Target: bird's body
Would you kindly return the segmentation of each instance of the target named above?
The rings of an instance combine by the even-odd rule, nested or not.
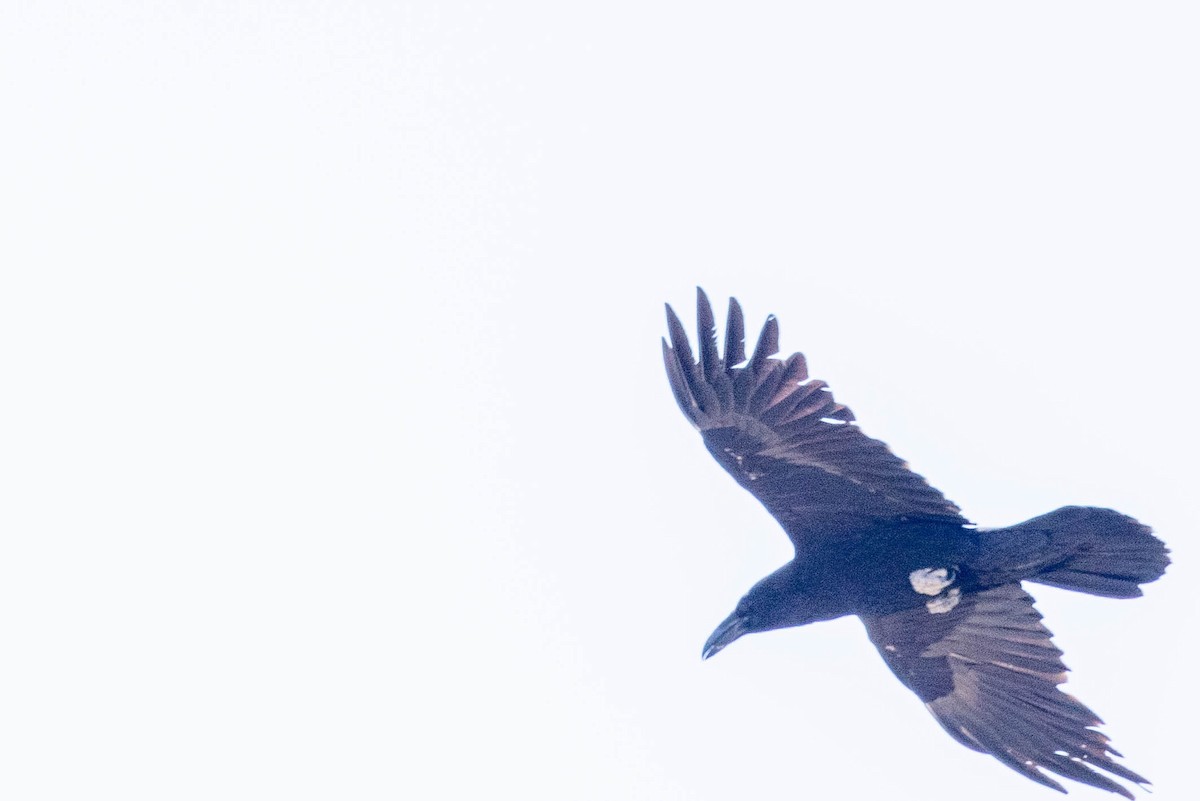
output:
[[[823,542],[785,565],[776,581],[787,590],[780,596],[796,606],[795,616],[809,623],[850,615],[883,615],[923,605],[930,600],[930,596],[915,590],[911,578],[915,571],[947,568],[947,576],[954,572],[954,584],[964,590],[977,587],[978,577],[964,571],[978,547],[977,531],[940,522],[918,521],[899,521],[893,525],[879,525]]]
[[[965,746],[988,753],[1037,782],[1062,790],[1042,769],[1133,798],[1129,791],[1094,768],[1140,784],[1147,780],[1117,763],[1094,713],[1058,688],[1067,670],[1022,585],[1025,580],[1118,599],[1141,595],[1140,585],[1158,578],[1168,563],[1165,547],[1141,523],[1109,509],[1068,506],[1009,528],[979,529],[880,442],[865,436],[821,381],[809,380],[803,355],[777,360],[777,324],[769,317],[754,353],[745,359],[741,308],[731,300],[723,355],[718,351],[711,307],[702,292],[698,294],[699,357],[694,359],[681,324],[668,306],[671,344],[663,343],[667,374],[680,409],[701,432],[711,455],[779,521],[797,549],[794,559],[756,584],[706,642],[703,655],[709,658],[742,635],[856,614],[891,670],[923,701],[945,730]]]

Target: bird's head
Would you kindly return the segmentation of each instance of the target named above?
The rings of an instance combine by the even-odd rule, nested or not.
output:
[[[802,625],[812,622],[820,617],[812,608],[798,581],[798,573],[793,562],[758,582],[738,603],[733,612],[717,627],[704,645],[702,658],[708,659],[745,634]]]

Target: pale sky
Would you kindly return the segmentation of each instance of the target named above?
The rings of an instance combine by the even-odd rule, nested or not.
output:
[[[661,364],[664,300],[692,319],[694,286],[743,302],[751,332],[776,313],[784,352],[799,350],[859,420],[983,526],[1011,524],[1068,503],[1112,506],[1156,528],[1176,562],[1142,600],[1113,601],[1031,586],[1073,673],[1067,689],[1099,712],[1128,766],[1154,780],[1157,799],[1196,798],[1197,663],[1200,400],[1195,271],[1199,265],[1200,13],[1192,3],[1041,2],[992,3],[470,3],[418,2],[6,3],[0,11],[0,198],[0,368],[4,372],[0,584],[0,797],[15,799],[679,799],[1050,799],[1056,795],[952,741],[887,669],[855,618],[745,638],[706,663],[700,645],[748,587],[790,557],[790,545],[769,515],[715,464],[673,402]],[[1073,798],[1111,797],[1071,783]]]

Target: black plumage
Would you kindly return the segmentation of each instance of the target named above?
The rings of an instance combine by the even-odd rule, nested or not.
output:
[[[950,735],[969,748],[988,753],[1040,784],[1063,790],[1044,770],[1133,799],[1132,793],[1105,773],[1139,784],[1149,782],[1113,760],[1120,756],[1096,728],[1101,722],[1094,712],[1059,688],[1067,669],[1022,584],[1024,580],[1112,598],[1139,597],[1140,585],[1160,577],[1169,563],[1166,547],[1136,520],[1107,509],[1069,506],[1008,528],[980,529],[879,441],[866,436],[823,382],[810,379],[802,353],[778,360],[778,324],[769,316],[751,356],[745,358],[742,308],[731,298],[723,350],[718,349],[714,315],[705,293],[697,291],[698,356],[694,356],[679,318],[666,306],[670,341],[662,342],[666,369],[675,399],[716,460],[778,520],[796,548],[793,560],[755,585],[703,646],[706,659],[745,634],[857,614],[890,669],[916,694]]]

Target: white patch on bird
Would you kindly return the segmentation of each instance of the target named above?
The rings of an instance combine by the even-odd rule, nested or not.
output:
[[[926,602],[926,608],[932,614],[944,614],[949,612],[955,608],[960,601],[961,591],[959,588],[950,588],[946,593]]]
[[[884,647],[887,652],[893,653],[897,650],[896,646],[892,644],[886,644]]]
[[[952,570],[947,568],[923,568],[911,572],[909,576],[910,584],[916,592],[924,595],[935,596],[942,592],[945,588],[954,582],[955,576]]]

